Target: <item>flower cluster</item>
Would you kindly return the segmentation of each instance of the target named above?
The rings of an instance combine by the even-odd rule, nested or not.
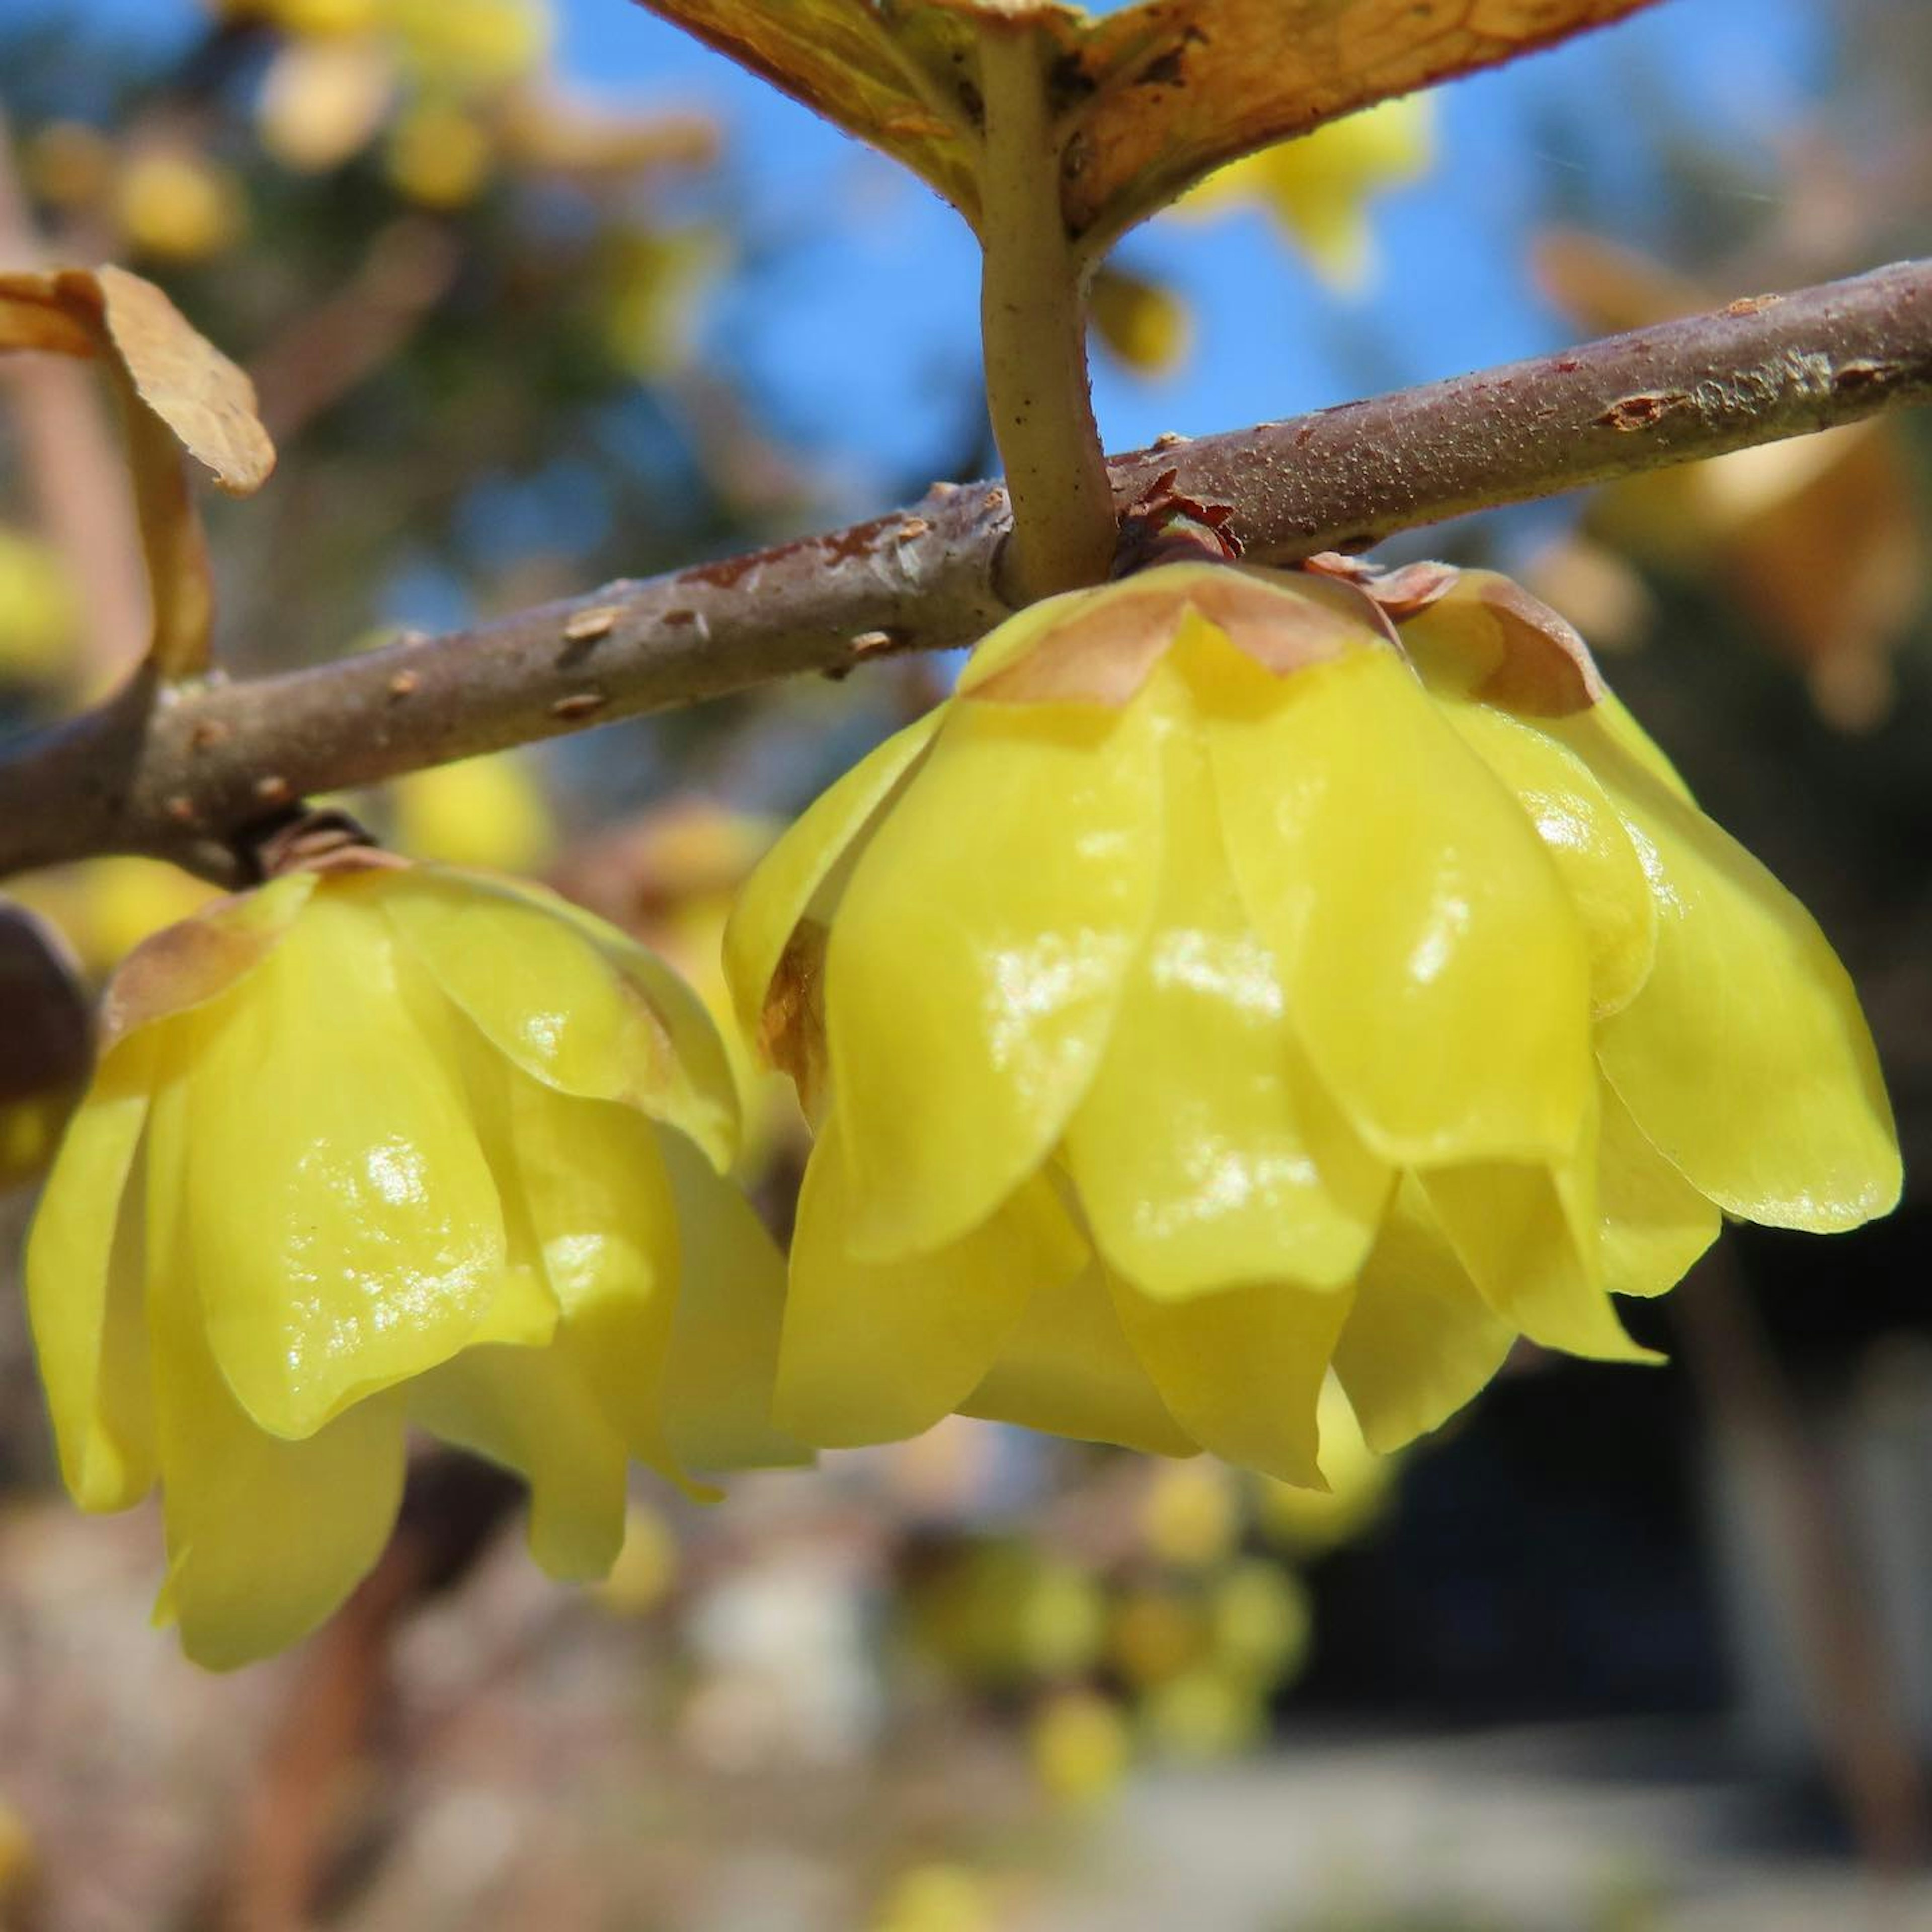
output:
[[[694,998],[655,957],[559,900],[459,873],[352,854],[212,908],[137,949],[109,988],[99,1070],[56,1161],[28,1246],[29,1310],[68,1486],[84,1508],[118,1509],[161,1485],[170,1560],[162,1606],[198,1660],[232,1665],[280,1648],[322,1619],[380,1554],[398,1508],[411,1424],[518,1470],[530,1484],[532,1550],[554,1574],[583,1577],[608,1570],[622,1538],[627,1462],[634,1456],[678,1481],[690,1470],[796,1459],[765,1420],[782,1279],[780,1260],[747,1204],[720,1175],[735,1149],[736,1095],[716,1033]]]
[[[1427,566],[1382,579],[1335,560],[1330,573],[1291,578],[1210,563],[1172,566],[1032,608],[983,643],[950,702],[878,750],[804,816],[747,887],[727,943],[743,1019],[798,1081],[817,1129],[795,1235],[775,1400],[779,1426],[818,1445],[901,1437],[954,1410],[1172,1454],[1202,1448],[1289,1480],[1318,1484],[1316,1402],[1331,1366],[1378,1450],[1437,1426],[1491,1377],[1518,1334],[1580,1355],[1636,1358],[1610,1298],[1668,1289],[1732,1215],[1820,1231],[1849,1227],[1891,1206],[1900,1186],[1896,1142],[1870,1040],[1845,974],[1808,914],[1696,807],[1662,755],[1608,694],[1569,627],[1504,580]]]
[[[1486,1382],[1518,1336],[1586,1357],[1637,1359],[1612,1300],[1670,1288],[1731,1216],[1825,1232],[1885,1212],[1899,1191],[1898,1152],[1871,1044],[1844,970],[1804,910],[1698,808],[1561,620],[1504,579],[1428,564],[1385,575],[1333,558],[1292,576],[1205,562],[1168,565],[1027,610],[982,644],[952,698],[848,773],[770,850],[738,900],[724,950],[745,1029],[794,1079],[814,1128],[789,1271],[730,1180],[740,1106],[730,1063],[700,999],[651,952],[536,890],[348,848],[294,866],[260,890],[206,907],[138,947],[109,987],[98,1072],[58,1156],[28,1246],[28,1298],[67,1481],[84,1508],[123,1508],[160,1484],[170,1556],[163,1606],[204,1662],[245,1661],[313,1628],[377,1558],[396,1512],[412,1425],[494,1460],[527,1479],[535,1555],[556,1575],[599,1574],[616,1555],[632,1460],[671,1478],[911,1436],[954,1411],[1178,1456],[1196,1452],[1319,1490],[1322,1436],[1386,1451],[1437,1426]]]

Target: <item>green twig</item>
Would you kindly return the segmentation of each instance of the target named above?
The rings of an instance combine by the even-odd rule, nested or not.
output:
[[[1033,26],[1016,20],[1010,30],[987,32],[980,41],[980,78],[985,108],[981,233],[983,259],[982,323],[988,402],[1011,497],[1015,529],[1006,574],[1017,602],[1105,580],[1112,560],[1117,528],[1107,471],[1090,402],[1086,359],[1084,290],[1065,227],[1060,198],[1060,142],[1048,102],[1043,44]]]

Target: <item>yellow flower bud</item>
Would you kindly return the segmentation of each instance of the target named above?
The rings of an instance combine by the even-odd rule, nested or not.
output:
[[[736,1100],[717,1034],[694,997],[653,956],[546,893],[357,854],[225,902],[156,936],[129,958],[107,989],[99,1070],[58,1155],[29,1239],[28,1307],[68,1488],[86,1509],[123,1508],[160,1482],[170,1557],[163,1602],[190,1656],[220,1667],[265,1655],[319,1624],[377,1558],[394,1516],[412,1424],[506,1465],[530,1482],[532,1553],[553,1575],[580,1578],[608,1571],[624,1536],[626,1460],[633,1455],[666,1474],[796,1458],[766,1421],[781,1279],[777,1255],[744,1201],[719,1177],[734,1150]]]
[[[1610,1296],[1658,1294],[1678,1280],[1730,1214],[1790,1227],[1841,1229],[1888,1210],[1900,1186],[1897,1144],[1871,1042],[1845,972],[1804,910],[1696,807],[1559,619],[1503,580],[1428,565],[1381,580],[1337,561],[1328,575],[1177,564],[1030,608],[985,640],[951,699],[849,772],[773,848],[734,913],[727,956],[746,1026],[798,1081],[818,1131],[800,1202],[775,1398],[779,1425],[815,1444],[858,1444],[915,1433],[951,1409],[1174,1454],[1203,1448],[1235,1464],[1318,1487],[1317,1401],[1331,1366],[1377,1451],[1436,1426],[1490,1379],[1518,1334],[1576,1354],[1636,1358]]]

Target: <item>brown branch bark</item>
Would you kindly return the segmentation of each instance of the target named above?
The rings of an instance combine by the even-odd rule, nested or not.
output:
[[[813,671],[841,676],[876,654],[966,644],[1007,614],[994,584],[1010,515],[1002,488],[939,488],[920,504],[843,531],[521,612],[487,625],[268,678],[176,689],[159,700],[142,680],[85,717],[0,749],[0,873],[112,850],[158,854],[225,882],[240,877],[234,830],[307,793],[377,782],[428,765]],[[1132,502],[1166,470],[1188,496],[1230,505],[1251,560],[1286,563],[1324,549],[1360,549],[1402,530],[1932,401],[1932,262],[1919,261],[1594,343],[1574,350],[1285,421],[1122,457],[1110,466],[1117,505]]]

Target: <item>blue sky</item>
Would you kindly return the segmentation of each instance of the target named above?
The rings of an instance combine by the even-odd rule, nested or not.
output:
[[[1528,290],[1525,248],[1536,225],[1560,213],[1642,244],[1659,242],[1660,146],[1691,142],[1725,157],[1726,186],[1709,193],[1736,202],[1699,210],[1710,226],[1742,226],[1777,182],[1772,139],[1793,117],[1830,58],[1829,0],[1672,0],[1618,27],[1444,91],[1438,165],[1426,181],[1386,199],[1378,217],[1384,272],[1366,298],[1342,299],[1318,283],[1258,213],[1238,213],[1210,224],[1157,222],[1130,238],[1124,258],[1183,290],[1196,316],[1194,352],[1184,370],[1156,382],[1097,368],[1096,405],[1110,447],[1134,447],[1166,429],[1194,434],[1531,352],[1565,333]],[[856,508],[900,493],[959,457],[972,429],[961,411],[975,359],[976,262],[963,224],[919,183],[626,0],[560,0],[562,65],[586,84],[714,112],[728,133],[724,193],[740,212],[758,270],[728,282],[705,324],[712,346],[751,388],[768,421],[818,465],[836,497]],[[193,30],[195,0],[8,0],[165,38]]]

